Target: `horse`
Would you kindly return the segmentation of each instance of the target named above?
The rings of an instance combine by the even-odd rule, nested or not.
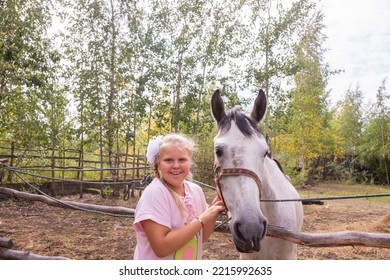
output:
[[[211,99],[211,111],[218,128],[217,134],[214,138],[214,174],[218,192],[231,216],[229,226],[236,248],[240,255],[240,259],[248,260],[259,259],[297,259],[297,245],[288,241],[267,236],[267,224],[297,231],[301,229],[303,222],[303,207],[301,202],[269,202],[265,200],[299,199],[299,194],[281,168],[280,164],[271,157],[269,147],[258,126],[267,111],[267,100],[263,90],[260,90],[256,98],[250,115],[241,112],[236,107],[226,112],[224,103],[219,91],[216,90]]]

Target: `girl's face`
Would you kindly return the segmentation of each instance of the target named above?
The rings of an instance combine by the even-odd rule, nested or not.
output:
[[[191,158],[189,152],[185,149],[179,146],[171,145],[167,145],[169,146],[162,147],[159,154],[158,167],[161,178],[174,188],[178,193],[181,193],[183,189],[182,190],[183,183],[190,171],[191,162]]]

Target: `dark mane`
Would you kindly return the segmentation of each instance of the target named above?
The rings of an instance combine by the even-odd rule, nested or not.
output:
[[[234,121],[241,132],[247,137],[251,137],[254,133],[259,134],[261,133],[256,123],[250,118],[236,109],[232,109],[227,113],[226,117],[222,119],[223,120],[219,123],[218,127],[221,131],[228,132],[231,127],[231,122]]]

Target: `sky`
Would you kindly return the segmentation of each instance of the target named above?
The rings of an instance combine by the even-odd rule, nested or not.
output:
[[[349,88],[355,90],[358,85],[363,94],[364,102],[375,102],[378,89],[382,83],[383,79],[387,77],[386,87],[389,94],[390,92],[390,0],[322,0],[318,5],[323,9],[325,27],[324,33],[327,37],[325,47],[327,50],[324,57],[331,69],[337,69],[344,70],[344,72],[330,78],[328,85],[328,89],[330,89],[330,101],[333,104],[342,99]]]

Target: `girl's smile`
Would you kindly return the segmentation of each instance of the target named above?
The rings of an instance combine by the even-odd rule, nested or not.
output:
[[[190,154],[185,148],[180,145],[170,145],[162,148],[159,155],[159,172],[161,177],[173,190],[179,194],[183,194],[183,183],[190,171],[191,159]]]

